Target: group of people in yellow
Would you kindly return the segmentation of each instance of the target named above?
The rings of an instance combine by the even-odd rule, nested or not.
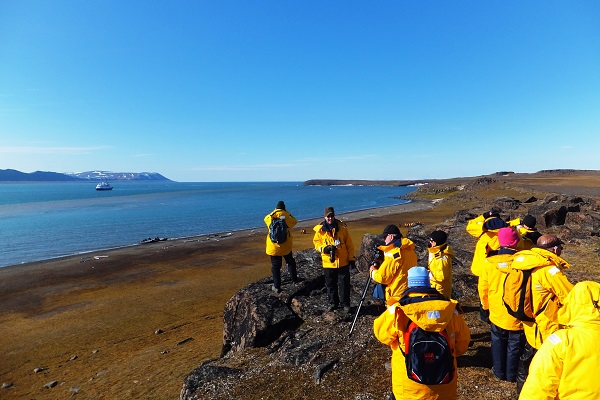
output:
[[[497,212],[489,211],[469,221],[465,229],[477,239],[470,271],[478,278],[478,291],[480,299],[480,318],[490,324],[492,363],[492,371],[498,379],[516,383],[519,399],[600,399],[600,380],[594,379],[592,373],[600,363],[600,283],[586,281],[573,285],[563,272],[569,265],[561,256],[563,242],[555,236],[537,232],[535,218],[531,215],[505,222]],[[384,286],[387,310],[373,322],[376,339],[391,347],[392,389],[394,399],[436,399],[451,400],[457,398],[457,377],[456,358],[468,350],[470,331],[462,316],[457,301],[452,298],[452,262],[454,255],[444,231],[436,230],[428,235],[428,268],[419,266],[414,242],[402,235],[397,225],[388,225],[379,237],[382,260],[369,268],[370,279]],[[334,207],[325,207],[323,220],[314,227],[313,241],[315,248],[321,255],[330,312],[342,306],[345,312],[350,312],[350,270],[354,265],[354,247],[346,224],[335,218]],[[448,372],[440,382],[428,383],[416,371],[428,366],[413,366],[415,362],[435,364],[436,351],[428,348],[416,359],[411,353],[412,333],[415,328],[443,336],[440,347],[447,346],[452,356]],[[505,283],[507,272],[520,269],[530,282],[529,300],[532,318],[516,317],[506,304]],[[291,239],[288,245],[273,245],[267,236],[267,254],[271,255],[275,291],[280,288],[280,268],[285,257],[292,280],[297,281],[296,265],[291,254]],[[281,201],[275,210],[265,218],[266,226],[275,215],[284,216],[292,228],[296,222]]]
[[[498,379],[515,382],[519,399],[600,399],[600,381],[589,376],[590,367],[600,362],[600,354],[594,351],[600,344],[600,313],[598,303],[600,299],[600,285],[595,282],[585,281],[573,285],[563,272],[571,266],[561,256],[564,243],[556,236],[538,233],[535,228],[536,220],[531,215],[505,223],[496,212],[490,211],[469,221],[466,228],[469,233],[478,239],[471,267],[472,273],[478,277],[478,290],[481,303],[481,319],[490,323],[492,362],[492,371]],[[508,274],[519,271],[528,286],[520,299],[507,299]],[[518,314],[513,311],[515,300],[520,300],[522,308]],[[529,314],[522,312],[527,307]]]
[[[384,243],[378,248],[383,252],[383,260],[380,265],[370,266],[370,277],[376,282],[386,286],[386,296],[387,310],[374,321],[374,334],[377,339],[391,348],[392,390],[394,399],[455,399],[457,390],[456,357],[463,354],[468,348],[470,340],[470,331],[459,310],[457,301],[451,299],[452,283],[452,261],[455,254],[447,242],[447,234],[439,229],[428,234],[428,267],[417,266],[418,260],[414,244],[410,239],[403,237],[397,225],[388,225],[378,239]],[[423,378],[414,372],[415,367],[409,362],[411,347],[409,329],[411,322],[426,332],[443,333],[451,352],[451,371],[442,384],[425,384]],[[423,354],[425,362],[429,362],[425,349]]]

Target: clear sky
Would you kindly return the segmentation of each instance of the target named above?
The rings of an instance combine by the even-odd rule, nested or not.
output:
[[[1,0],[0,5],[0,169],[67,172],[102,170],[121,172],[158,172],[176,181],[299,181],[318,178],[355,179],[421,179],[484,175],[498,171],[532,172],[554,168],[600,169],[600,3],[596,1],[512,1],[302,0],[245,1]]]

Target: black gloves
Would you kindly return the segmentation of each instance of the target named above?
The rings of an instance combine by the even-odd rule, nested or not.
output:
[[[329,245],[323,248],[323,253],[326,254],[330,254],[332,250],[332,249],[334,246]]]
[[[489,319],[489,308],[488,310],[484,310],[480,304],[480,312],[479,319],[483,322],[490,324],[491,323]]]

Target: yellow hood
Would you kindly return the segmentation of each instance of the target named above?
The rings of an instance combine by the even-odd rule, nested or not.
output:
[[[451,319],[457,304],[457,300],[428,300],[399,306],[405,314],[421,328],[427,331],[431,331],[440,332],[447,326]],[[412,297],[419,297],[419,295],[411,296]]]
[[[597,324],[600,328],[600,283],[589,281],[583,281],[576,284],[563,301],[563,305],[558,311],[558,322],[563,325],[576,326],[580,326],[583,324]]]
[[[570,264],[565,260],[559,256],[547,250],[539,248],[533,248],[530,250],[523,250],[516,253],[511,266],[512,268],[526,270],[539,267],[554,265],[560,268],[569,268]]]

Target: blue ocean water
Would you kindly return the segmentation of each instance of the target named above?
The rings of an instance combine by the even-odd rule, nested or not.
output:
[[[93,183],[14,183],[0,184],[0,241],[3,245],[0,254],[0,267],[111,248],[133,245],[148,237],[176,238],[264,227],[263,217],[275,208],[277,201],[284,200],[287,208],[299,221],[322,217],[324,206],[333,205],[337,214],[404,203],[399,197],[416,189],[407,187],[375,186],[306,186],[299,182],[212,183],[144,182],[115,182],[113,191],[96,191]]]

